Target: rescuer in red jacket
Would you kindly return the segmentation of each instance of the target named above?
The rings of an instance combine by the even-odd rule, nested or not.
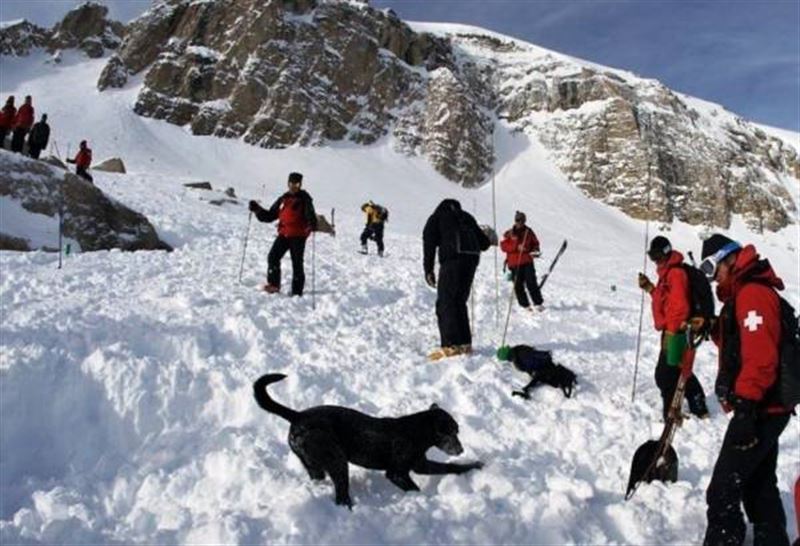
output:
[[[292,296],[302,296],[305,281],[304,266],[304,251],[307,237],[317,229],[317,220],[311,196],[302,189],[302,174],[294,172],[288,178],[288,191],[278,198],[269,209],[264,209],[255,201],[250,201],[249,208],[256,216],[259,221],[268,223],[278,219],[278,236],[274,242],[268,256],[268,266],[267,283],[263,289],[269,293],[279,292],[281,283],[281,260],[288,250],[291,256],[293,272],[292,281]]]
[[[779,345],[781,337],[780,301],[777,292],[785,287],[767,260],[759,258],[754,245],[744,246],[720,234],[714,234],[703,243],[701,270],[717,282],[717,297],[724,304],[713,331],[714,342],[719,346],[719,365],[715,391],[725,412],[733,411],[706,494],[708,523],[704,544],[708,546],[743,544],[746,533],[746,526],[741,510],[742,503],[749,520],[753,525],[754,546],[789,546],[786,519],[777,485],[776,469],[779,449],[779,438],[789,420],[791,409],[779,404],[776,386],[780,364]]]
[[[653,285],[644,273],[639,273],[639,286],[650,294],[652,311],[655,329],[662,333],[661,348],[655,372],[655,380],[661,394],[663,416],[665,420],[679,379],[686,343],[682,325],[690,318],[691,308],[690,300],[691,296],[688,276],[682,265],[684,260],[681,253],[672,249],[670,241],[661,235],[652,239],[648,252],[649,258],[655,263],[658,276],[657,284]],[[687,379],[684,396],[689,405],[691,413],[701,418],[709,416],[702,385],[693,373]]]
[[[76,165],[76,174],[90,182],[93,182],[93,178],[88,172],[89,167],[91,166],[92,158],[92,151],[88,146],[87,141],[84,140],[80,142],[79,149],[74,159],[67,159],[67,162]]]
[[[5,140],[9,132],[13,130],[16,118],[17,110],[15,106],[15,96],[8,96],[6,103],[0,112],[0,148],[5,148]]]
[[[11,151],[21,153],[23,149],[25,138],[34,123],[34,109],[32,105],[32,96],[26,96],[24,103],[19,108],[14,119],[14,127],[11,145]]]
[[[530,304],[526,292],[526,288],[529,293],[535,309],[540,311],[544,310],[542,296],[539,288],[534,265],[534,257],[540,256],[540,244],[533,230],[526,225],[526,216],[523,212],[517,211],[514,218],[514,226],[504,233],[503,239],[500,244],[501,250],[506,253],[506,262],[511,272],[516,296],[520,306],[530,311],[535,310]]]

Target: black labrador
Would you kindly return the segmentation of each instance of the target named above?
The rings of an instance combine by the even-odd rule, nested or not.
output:
[[[261,408],[290,421],[289,446],[300,459],[312,480],[322,480],[328,474],[334,483],[336,504],[353,508],[349,492],[348,463],[383,471],[391,482],[404,491],[420,490],[410,476],[410,471],[420,474],[461,474],[484,466],[481,462],[463,464],[429,461],[425,455],[429,448],[436,447],[450,455],[458,455],[464,451],[458,437],[458,425],[448,413],[434,404],[428,410],[397,418],[375,418],[354,410],[338,406],[317,406],[301,411],[295,411],[274,401],[267,392],[266,387],[285,378],[284,374],[266,374],[253,383],[255,399]]]

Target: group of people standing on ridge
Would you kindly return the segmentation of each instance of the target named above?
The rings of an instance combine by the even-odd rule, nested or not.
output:
[[[716,283],[716,295],[722,306],[719,316],[711,318],[707,325],[691,316],[691,297],[690,282],[681,253],[673,249],[669,240],[661,235],[650,242],[648,256],[656,264],[658,279],[655,285],[643,273],[639,273],[639,286],[651,295],[655,330],[661,332],[661,348],[655,371],[655,381],[661,393],[663,414],[665,419],[680,376],[687,345],[684,331],[691,328],[707,330],[719,350],[718,371],[714,390],[724,412],[732,414],[706,493],[708,522],[704,542],[706,546],[742,545],[747,530],[740,505],[753,525],[754,546],[789,546],[786,519],[777,485],[776,470],[780,435],[786,427],[794,408],[781,404],[779,389],[782,336],[793,334],[782,330],[781,302],[778,292],[785,287],[767,260],[761,259],[753,245],[744,246],[721,234],[714,234],[703,242],[700,269],[709,280]],[[705,392],[693,373],[686,382],[685,396],[691,413],[700,418],[708,418]]]
[[[34,123],[35,113],[31,95],[26,96],[22,105],[17,109],[15,105],[15,98],[13,95],[8,97],[5,104],[0,112],[0,148],[5,148],[6,137],[11,134],[9,150],[16,153],[23,153],[27,136],[27,151],[30,158],[39,159],[41,152],[47,148],[50,137],[50,128],[47,114],[43,114],[39,122]],[[88,172],[92,159],[92,154],[87,142],[83,140],[75,157],[65,160],[76,165],[76,174],[90,182],[94,181]]]

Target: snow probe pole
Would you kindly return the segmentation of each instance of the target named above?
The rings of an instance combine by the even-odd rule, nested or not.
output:
[[[63,240],[63,227],[64,205],[64,196],[63,189],[64,181],[66,178],[66,173],[60,182],[59,189],[59,234],[59,256],[58,269],[62,268]]]
[[[638,365],[640,354],[641,339],[645,296],[645,290],[642,291],[640,302],[640,309],[635,356],[635,361],[632,390],[631,403],[635,402],[636,386],[638,371]],[[643,269],[643,274],[647,274],[647,248],[649,237],[649,216],[646,216],[644,243]],[[647,185],[646,189],[647,193],[647,214],[649,215],[650,199],[651,171],[652,162],[648,151],[648,168]],[[648,129],[650,120],[648,116],[642,116],[642,129]]]
[[[512,288],[511,286],[508,302],[507,311],[500,348],[501,347],[505,346],[505,342],[509,323],[514,294],[516,287],[517,279],[517,274],[519,270],[519,265],[512,276]],[[519,251],[518,259],[521,259],[529,231],[526,230],[522,243],[521,248]]]
[[[249,234],[249,230],[253,213],[250,211],[248,216],[248,220],[243,243],[242,255],[239,274],[239,284],[243,283],[242,282],[243,269],[244,265]]]
[[[312,309],[316,309],[315,302],[315,233],[317,232],[312,232]]]
[[[471,334],[473,338],[476,338],[475,311],[474,305],[475,301],[475,283],[473,282],[471,286],[470,295],[470,322]],[[477,216],[477,209],[476,200],[477,199],[473,198],[473,216]]]
[[[498,267],[498,254],[499,242],[494,251],[495,294],[495,324],[497,325],[499,318],[499,290]],[[492,204],[493,226],[495,234],[497,234],[496,196],[495,170],[493,168],[492,179]],[[505,331],[503,337],[505,339]]]

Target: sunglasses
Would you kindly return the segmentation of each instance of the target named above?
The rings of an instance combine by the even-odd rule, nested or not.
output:
[[[741,245],[735,241],[727,244],[710,256],[704,259],[700,264],[699,268],[708,279],[713,280],[716,275],[719,264],[721,262],[732,252],[741,249]]]

